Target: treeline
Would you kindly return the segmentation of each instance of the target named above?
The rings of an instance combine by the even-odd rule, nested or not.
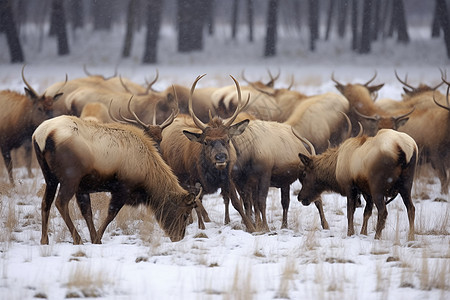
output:
[[[238,29],[245,25],[249,43],[254,42],[255,24],[263,24],[266,28],[264,48],[261,53],[267,57],[277,55],[277,34],[281,27],[293,33],[294,38],[304,35],[309,35],[309,51],[316,51],[316,43],[319,39],[328,40],[333,33],[339,38],[350,38],[349,51],[362,54],[371,52],[371,43],[379,39],[395,39],[400,43],[409,43],[408,22],[408,12],[417,14],[429,12],[430,38],[444,38],[449,59],[450,57],[450,25],[447,0],[422,1],[412,0],[224,0],[127,0],[0,0],[0,35],[6,36],[12,63],[23,62],[25,58],[22,48],[20,29],[26,24],[35,24],[43,31],[42,36],[49,34],[57,40],[58,55],[66,55],[70,53],[70,43],[68,31],[85,30],[110,30],[116,25],[126,27],[123,39],[122,56],[128,57],[132,49],[134,34],[141,29],[146,30],[145,48],[142,63],[157,63],[157,46],[162,22],[175,26],[177,33],[177,48],[179,52],[202,51],[204,38],[215,34],[215,24],[230,25],[231,38],[236,39]]]

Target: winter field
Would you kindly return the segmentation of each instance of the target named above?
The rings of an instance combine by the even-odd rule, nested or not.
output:
[[[413,197],[416,210],[416,241],[407,242],[408,224],[406,210],[400,197],[388,205],[388,218],[381,240],[374,240],[377,213],[376,208],[369,222],[368,237],[358,234],[362,223],[363,208],[357,208],[355,215],[356,236],[347,237],[346,199],[334,193],[323,194],[324,211],[330,226],[330,230],[322,230],[315,205],[302,206],[294,193],[302,186],[297,181],[292,185],[288,229],[280,230],[282,215],[279,190],[271,189],[267,201],[267,213],[270,233],[247,233],[237,212],[231,207],[231,223],[224,226],[224,205],[219,193],[206,196],[203,202],[212,221],[204,230],[198,229],[196,222],[188,226],[185,238],[178,242],[170,242],[147,209],[124,207],[107,229],[100,245],[91,245],[86,225],[75,203],[71,202],[71,211],[84,245],[74,246],[67,228],[55,207],[50,212],[50,245],[40,246],[41,226],[40,206],[45,182],[35,161],[34,178],[28,178],[19,150],[14,156],[16,187],[11,189],[3,162],[0,169],[0,299],[66,298],[135,299],[268,299],[279,298],[302,299],[450,299],[450,208],[448,195],[441,195],[439,183],[433,172],[425,171],[416,179],[413,189]],[[434,85],[440,82],[439,68],[450,72],[443,39],[430,40],[429,28],[410,28],[411,44],[404,46],[390,40],[374,42],[371,55],[356,56],[349,51],[350,41],[318,42],[316,54],[308,52],[308,38],[296,38],[280,33],[276,58],[262,59],[263,30],[255,35],[261,37],[250,45],[245,41],[245,31],[234,41],[220,36],[230,36],[229,29],[218,27],[216,37],[207,37],[203,53],[177,54],[174,29],[164,27],[159,46],[159,64],[141,66],[144,32],[137,34],[131,58],[120,60],[123,30],[118,28],[109,33],[71,32],[71,55],[57,58],[55,41],[40,37],[37,28],[23,28],[27,81],[39,92],[68,74],[69,79],[84,76],[83,63],[91,72],[111,76],[116,68],[121,75],[144,85],[146,77],[151,80],[157,68],[161,76],[154,88],[161,90],[173,83],[190,85],[198,75],[208,73],[198,86],[222,86],[232,84],[229,74],[239,79],[243,69],[250,80],[268,79],[267,68],[273,73],[282,72],[276,87],[287,87],[293,74],[295,79],[294,89],[310,95],[336,90],[330,78],[332,71],[340,82],[365,82],[377,72],[375,83],[385,83],[378,96],[400,99],[403,86],[395,79],[394,69],[402,76],[408,73],[408,82],[416,86],[421,82]],[[0,38],[0,89],[24,90],[20,73],[22,65],[10,65],[4,34]],[[96,225],[104,218],[109,197],[101,193],[92,195]]]

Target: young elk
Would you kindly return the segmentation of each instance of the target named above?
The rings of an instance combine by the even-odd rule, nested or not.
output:
[[[14,186],[13,169],[11,157],[11,150],[18,148],[24,143],[26,147],[26,164],[29,176],[31,176],[31,147],[30,143],[32,134],[36,127],[45,120],[53,117],[53,103],[63,94],[57,93],[52,97],[38,94],[25,79],[24,74],[25,65],[22,69],[22,78],[25,84],[25,95],[9,90],[0,91],[0,105],[2,108],[0,112],[0,146],[5,165],[7,169],[10,182]]]
[[[48,244],[48,226],[49,212],[59,183],[60,187],[56,200],[56,205],[72,236],[74,244],[81,244],[81,239],[70,218],[68,204],[71,198],[75,195],[82,214],[86,221],[92,242],[101,244],[101,239],[106,228],[124,205],[136,206],[143,203],[151,208],[159,224],[172,241],[180,241],[184,236],[188,218],[197,200],[194,194],[190,194],[180,186],[176,177],[160,155],[155,146],[155,142],[140,129],[130,125],[118,124],[103,124],[87,121],[71,116],[60,116],[42,123],[33,134],[33,143],[38,161],[46,182],[46,187],[42,202],[42,231],[41,244]],[[107,216],[96,233],[93,221],[89,194],[95,192],[111,192],[111,197]]]
[[[378,215],[375,238],[379,240],[388,215],[386,205],[395,198],[399,192],[406,207],[409,221],[409,240],[414,240],[414,227],[415,209],[411,197],[411,191],[417,158],[418,149],[416,143],[409,135],[388,129],[382,129],[373,137],[363,136],[351,138],[345,141],[338,148],[331,148],[318,156],[312,147],[311,155],[299,154],[302,164],[299,168],[299,180],[303,184],[297,199],[304,205],[308,205],[318,197],[324,191],[333,191],[347,197],[348,237],[354,234],[353,218],[358,195],[362,194],[366,200],[361,234],[367,235],[368,220],[372,213],[373,203],[377,207]],[[392,197],[386,202],[385,197]]]
[[[238,114],[245,106],[238,106],[232,117],[225,121],[216,116],[211,118],[207,124],[203,123],[196,115],[193,110],[192,97],[197,83],[204,75],[197,77],[191,88],[188,105],[191,117],[180,116],[169,126],[163,132],[163,138],[161,144],[161,152],[163,157],[172,168],[185,188],[193,187],[200,182],[205,194],[215,193],[220,187],[225,203],[225,223],[229,222],[228,202],[230,198],[234,208],[239,212],[248,231],[252,233],[255,229],[251,221],[245,214],[242,205],[237,196],[235,186],[231,174],[236,161],[236,150],[231,142],[232,138],[243,133],[248,124],[248,119],[232,125]],[[240,98],[241,94],[238,82],[233,78]],[[199,228],[205,228],[198,211],[199,219]]]

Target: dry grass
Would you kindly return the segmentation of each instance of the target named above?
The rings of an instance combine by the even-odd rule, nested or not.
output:
[[[229,291],[224,295],[223,299],[237,299],[242,300],[253,299],[254,293],[252,286],[252,277],[251,268],[247,267],[237,264],[236,267],[233,278],[233,281]]]
[[[277,291],[276,292],[275,298],[278,298],[289,299],[289,292],[293,289],[291,288],[295,288],[295,277],[298,273],[298,268],[297,266],[295,257],[289,256],[291,257],[286,258],[285,264],[283,267],[281,274],[279,286]]]
[[[68,289],[68,293],[66,294],[66,298],[80,296],[90,298],[103,297],[107,286],[114,284],[114,280],[105,268],[93,270],[95,269],[90,265],[79,263],[75,263],[75,264],[69,273],[66,285]]]

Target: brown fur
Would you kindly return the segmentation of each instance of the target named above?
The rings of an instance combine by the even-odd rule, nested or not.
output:
[[[89,120],[101,123],[109,123],[113,121],[110,117],[108,113],[108,109],[103,103],[97,102],[93,102],[85,105],[81,113],[80,118],[85,120]]]
[[[75,117],[61,116],[45,122],[38,127],[33,136],[33,142],[38,160],[46,182],[46,188],[42,203],[42,244],[48,244],[47,234],[49,213],[59,183],[60,187],[56,200],[56,205],[72,235],[74,244],[81,244],[81,239],[70,218],[68,211],[68,203],[75,194],[77,202],[88,226],[92,242],[99,243],[106,228],[117,214],[123,205],[133,205],[144,204],[151,207],[160,225],[174,242],[184,238],[187,217],[194,206],[195,196],[187,192],[180,186],[176,177],[158,153],[154,142],[141,130],[132,126],[120,124],[102,124],[84,121]],[[112,197],[109,206],[108,215],[96,233],[93,223],[89,193],[102,191],[111,192]]]
[[[366,204],[361,234],[367,234],[367,223],[372,213],[373,203],[378,209],[378,218],[375,238],[380,239],[387,215],[385,197],[395,197],[399,192],[407,209],[410,228],[408,238],[414,240],[414,207],[411,197],[411,191],[418,152],[417,146],[413,139],[407,135],[393,130],[385,129],[379,131],[375,137],[362,137],[350,138],[338,147],[330,149],[317,156],[299,155],[304,167],[300,167],[299,179],[302,184],[302,188],[298,196],[298,200],[307,205],[319,196],[324,191],[333,191],[347,197],[348,236],[354,235],[353,217],[359,193],[363,195],[366,200]]]
[[[5,164],[7,168],[10,182],[14,185],[14,181],[12,171],[11,150],[19,147],[25,142],[30,143],[32,134],[36,127],[45,120],[52,117],[54,98],[43,95],[41,96],[34,94],[34,92],[25,87],[26,95],[21,94],[13,91],[6,90],[0,92],[0,146]],[[28,151],[26,161],[29,175],[31,175],[31,151]],[[55,97],[57,99],[60,94]]]

